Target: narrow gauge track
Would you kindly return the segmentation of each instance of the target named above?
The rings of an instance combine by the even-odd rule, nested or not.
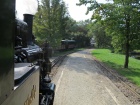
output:
[[[56,70],[63,61],[66,56],[74,52],[69,52],[71,53],[68,53],[64,55],[56,57],[56,59],[55,59],[51,62],[52,64],[51,68],[54,69],[55,67],[55,70],[52,70],[52,73],[50,75],[52,79],[53,77],[57,72],[57,70]]]
[[[70,52],[61,56],[56,57],[56,59],[55,59],[51,62],[52,64],[52,69],[60,60],[62,62],[65,57],[70,54],[76,52],[74,51],[75,52]]]
[[[51,69],[52,67],[52,70],[50,74],[50,77],[53,78],[57,72],[57,69],[61,63],[62,63],[64,59],[67,55],[62,55],[64,56],[59,56],[51,62],[52,64]]]
[[[107,67],[102,63],[94,57],[92,58],[95,60],[98,67],[101,68],[102,72],[103,70],[104,75],[106,75],[109,79],[113,81],[113,82],[121,91],[127,98],[128,96],[128,98],[132,103],[132,104],[136,105],[140,105],[140,93],[136,92],[134,88],[129,84],[128,85],[128,81],[123,79],[123,78],[118,75],[110,69]]]
[[[60,56],[53,60],[52,63],[52,67],[51,65],[52,69],[58,62],[62,60],[63,62],[63,60],[66,56],[65,54],[64,56]]]

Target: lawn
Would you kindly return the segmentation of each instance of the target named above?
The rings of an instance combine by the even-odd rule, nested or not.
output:
[[[124,69],[123,67],[125,59],[125,56],[120,54],[111,53],[111,51],[107,49],[95,49],[92,51],[92,55],[96,57],[97,59],[101,61],[105,64],[113,69],[118,71],[118,73],[119,73],[127,78],[140,87],[140,60],[135,59],[130,57],[129,60],[129,67],[128,69]]]

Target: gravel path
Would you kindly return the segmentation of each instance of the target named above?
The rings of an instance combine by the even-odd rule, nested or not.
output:
[[[90,54],[87,50],[82,51],[78,52],[69,55],[61,65],[58,69],[58,70],[57,74],[53,77],[53,83],[57,84],[56,85],[56,93],[54,101],[54,105],[132,105],[130,101],[124,95],[112,82],[108,77],[104,75],[102,71],[97,65]]]

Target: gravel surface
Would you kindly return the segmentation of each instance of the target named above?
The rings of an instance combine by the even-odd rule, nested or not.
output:
[[[96,62],[97,65],[104,74],[106,76],[117,86],[115,87],[118,87],[123,94],[135,105],[140,105],[140,88],[134,84],[126,78],[120,75],[114,70],[113,70],[106,66],[95,58],[93,56],[93,58]],[[136,92],[136,96],[135,94]]]
[[[109,76],[105,75],[103,68],[100,68],[100,67],[95,60],[94,61],[89,51],[90,50],[86,50],[71,54],[70,54],[61,65],[59,68],[52,70],[54,74],[56,74],[53,78],[53,81],[56,85],[56,93],[54,101],[54,105],[132,105],[132,104],[128,98],[113,84],[118,81],[114,80],[116,79],[112,80],[114,81],[110,80]],[[57,69],[57,73],[56,72]]]

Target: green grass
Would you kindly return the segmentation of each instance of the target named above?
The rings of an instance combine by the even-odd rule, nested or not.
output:
[[[130,57],[129,60],[129,68],[127,69],[123,68],[124,63],[125,59],[125,56],[120,54],[111,53],[111,51],[107,49],[96,49],[92,51],[93,56],[94,56],[98,59],[104,63],[108,66],[115,70],[119,71],[117,72],[119,73],[127,78],[140,87],[140,60],[135,59]]]

